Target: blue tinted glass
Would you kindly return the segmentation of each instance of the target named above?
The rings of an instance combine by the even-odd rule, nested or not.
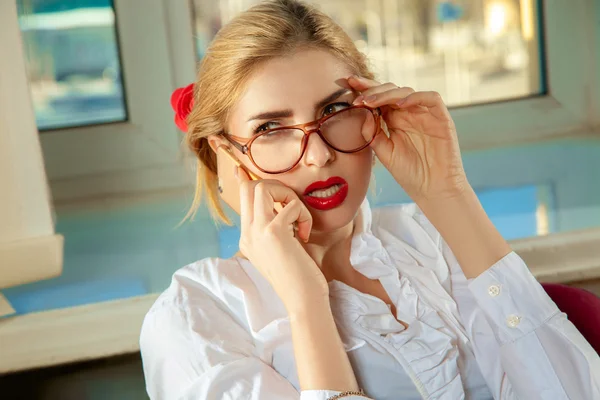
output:
[[[127,119],[116,29],[114,8],[111,0],[17,0],[27,70],[30,82],[31,93],[38,127],[41,130],[122,121]]]

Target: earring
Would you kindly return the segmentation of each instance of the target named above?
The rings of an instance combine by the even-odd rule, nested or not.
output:
[[[222,189],[220,178],[218,181],[218,190],[221,195],[223,192],[223,187]]]

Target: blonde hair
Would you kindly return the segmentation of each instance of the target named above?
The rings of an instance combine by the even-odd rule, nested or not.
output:
[[[271,59],[288,55],[300,49],[320,49],[327,50],[350,67],[353,73],[369,78],[374,78],[367,65],[367,59],[356,47],[351,38],[329,17],[315,8],[297,0],[271,0],[254,6],[236,17],[221,29],[213,40],[200,64],[194,90],[194,106],[187,120],[188,130],[186,137],[187,144],[197,157],[196,188],[194,199],[186,219],[194,216],[201,202],[202,192],[206,190],[208,205],[215,220],[231,224],[222,207],[217,192],[218,181],[216,155],[210,147],[206,137],[222,133],[230,111],[239,98],[247,81],[258,66]]]

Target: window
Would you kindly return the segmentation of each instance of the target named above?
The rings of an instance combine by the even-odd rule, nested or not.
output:
[[[40,135],[46,169],[53,197],[57,202],[168,189],[187,185],[192,176],[183,169],[181,154],[181,136],[173,123],[173,114],[169,102],[181,65],[189,65],[193,76],[193,64],[174,58],[171,49],[182,44],[181,38],[172,44],[170,38],[191,37],[191,31],[171,35],[170,28],[184,29],[187,17],[179,18],[171,25],[167,13],[187,4],[173,1],[173,7],[166,7],[163,0],[147,0],[141,9],[139,2],[126,0],[18,0],[22,41],[28,53],[31,88],[39,130],[52,129]],[[48,23],[61,24],[61,29],[39,30]]]
[[[369,57],[380,80],[389,80],[421,90],[438,90],[449,106],[456,106],[451,111],[458,128],[462,148],[466,150],[503,144],[515,144],[588,129],[592,118],[585,86],[592,78],[595,50],[589,36],[590,8],[585,3],[545,2],[533,0],[334,0],[311,2],[331,16],[342,26]],[[226,1],[192,0],[195,15],[194,19],[197,53],[201,57],[207,44],[219,27],[239,12],[258,2],[254,0]]]
[[[535,0],[472,0],[450,1],[412,0],[371,1],[357,0],[331,0],[327,1],[310,1],[340,24],[353,40],[359,49],[368,56],[379,81],[391,81],[401,86],[409,86],[419,90],[434,90],[440,92],[449,106],[459,106],[525,97],[541,94],[544,90],[538,20],[539,6]],[[194,0],[196,13],[195,22],[198,54],[201,59],[207,45],[220,27],[239,12],[260,1],[248,0],[239,2]]]
[[[18,0],[19,24],[21,28],[28,76],[38,129],[43,130],[126,120],[127,115],[124,98],[114,10],[111,0],[66,0],[62,1]]]

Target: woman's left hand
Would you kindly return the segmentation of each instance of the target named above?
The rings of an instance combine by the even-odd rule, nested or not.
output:
[[[360,77],[352,77],[347,80],[351,87],[361,94],[353,104],[363,103],[371,107],[380,107],[389,133],[389,137],[383,132],[379,133],[371,145],[380,161],[415,202],[443,199],[459,195],[469,186],[462,163],[455,125],[440,95],[435,92],[416,92],[410,88],[400,88],[391,83],[381,84],[375,81]]]

